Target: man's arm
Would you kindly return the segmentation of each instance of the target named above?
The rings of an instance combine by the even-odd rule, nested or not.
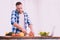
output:
[[[24,29],[20,26],[20,25],[15,22],[14,22],[13,26],[14,26],[20,30]]]
[[[32,24],[29,25],[30,31],[33,31],[32,26]]]
[[[29,35],[30,36],[34,37],[34,33],[32,28],[32,24],[29,25],[30,30]]]
[[[27,13],[28,20],[27,18],[28,27],[31,29],[29,30],[33,32],[32,25],[32,23],[28,14]]]
[[[20,25],[15,22],[13,25],[20,30],[22,30],[22,32],[27,33],[25,29],[20,26],[22,25]]]

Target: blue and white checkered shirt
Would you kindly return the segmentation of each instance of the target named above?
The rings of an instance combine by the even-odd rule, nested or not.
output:
[[[22,30],[17,29],[19,28],[14,27],[13,23],[14,25],[15,21],[18,25],[20,21],[19,20],[19,14],[17,10],[13,10],[11,16],[11,22],[13,29],[12,27],[12,32],[17,33],[21,31]],[[31,24],[31,22],[29,18],[27,13],[25,11],[24,14],[24,28],[26,29],[27,26]]]

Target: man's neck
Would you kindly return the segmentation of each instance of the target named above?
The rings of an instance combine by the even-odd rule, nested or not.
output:
[[[24,11],[20,12],[16,9],[19,14],[23,14]]]
[[[23,14],[23,12],[19,12],[19,14]]]

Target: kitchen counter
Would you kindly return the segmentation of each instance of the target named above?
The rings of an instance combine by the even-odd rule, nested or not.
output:
[[[13,36],[15,37],[11,36],[0,36],[0,40],[4,40],[2,39],[6,40],[10,39],[11,40],[13,39],[16,40],[14,39],[19,40],[17,39],[26,40],[31,40],[29,39],[33,40],[37,40],[44,39],[42,40],[46,39],[45,40],[49,39],[53,40],[53,39],[57,40],[60,39],[60,37],[53,37],[49,36],[43,37],[37,36],[33,37],[23,36],[25,37],[21,37],[15,36],[17,37]]]
[[[43,37],[45,36],[42,37],[38,36],[32,37],[26,36],[22,37],[16,36],[0,36],[0,39],[60,39],[60,37],[53,37],[49,36]]]

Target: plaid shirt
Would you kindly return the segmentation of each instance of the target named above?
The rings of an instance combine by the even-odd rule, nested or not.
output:
[[[12,28],[12,32],[17,33],[22,31],[18,29],[19,28],[14,27],[13,23],[14,25],[15,21],[18,25],[20,21],[19,20],[19,14],[17,10],[13,10],[11,16],[11,20]],[[24,14],[24,28],[26,29],[27,26],[31,24],[31,22],[29,18],[27,13],[25,11]]]

